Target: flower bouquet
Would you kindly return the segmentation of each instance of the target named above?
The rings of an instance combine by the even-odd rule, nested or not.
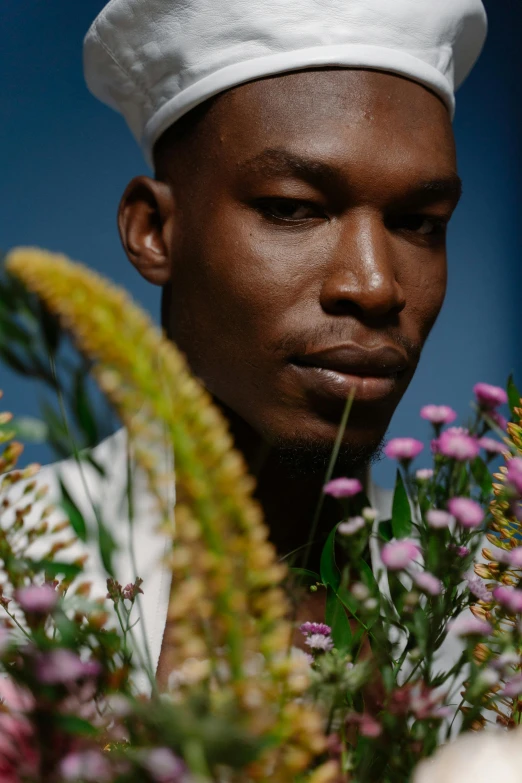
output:
[[[522,694],[522,543],[522,401],[511,378],[507,390],[478,383],[470,420],[455,428],[456,413],[445,406],[427,405],[421,414],[433,431],[431,466],[415,467],[423,445],[407,437],[390,441],[384,452],[399,466],[390,519],[379,519],[358,480],[331,477],[350,408],[348,401],[322,494],[339,499],[339,521],[324,546],[319,573],[278,561],[253,493],[254,484],[233,444],[224,420],[177,350],[121,290],[64,257],[22,248],[9,254],[0,293],[0,354],[12,368],[48,385],[57,396],[58,410],[46,407],[43,423],[1,416],[0,612],[0,782],[5,783],[61,781],[254,782],[360,783],[445,780],[462,779],[456,759],[479,757],[473,733],[493,728],[486,744],[478,735],[478,747],[504,759],[506,780],[517,780],[516,746]],[[92,494],[86,472],[106,473],[92,451],[100,433],[86,378],[93,377],[127,431],[131,452],[127,482],[131,562],[134,468],[143,475],[155,503],[157,535],[166,538],[164,561],[172,575],[165,642],[168,683],[158,683],[146,637],[142,599],[148,584],[137,571],[128,585],[118,581],[116,527],[102,498]],[[62,454],[73,453],[90,507],[93,526],[64,480],[55,494],[39,480],[39,465],[19,466],[22,436],[46,438]],[[290,598],[308,591],[326,593],[325,621],[301,623],[302,649],[292,647],[293,620]],[[93,539],[108,582],[103,594],[95,595],[87,551]],[[175,472],[157,458],[159,447],[175,455]],[[72,337],[79,363],[64,343],[66,333]],[[175,516],[169,486],[176,484]],[[509,403],[509,424],[499,411]]]

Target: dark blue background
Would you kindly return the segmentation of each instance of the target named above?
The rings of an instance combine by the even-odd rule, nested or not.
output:
[[[0,248],[5,250],[17,244],[36,245],[63,252],[90,265],[124,286],[158,319],[160,290],[146,284],[129,266],[120,247],[114,220],[119,198],[130,177],[147,170],[138,149],[120,117],[93,99],[84,86],[81,63],[82,38],[93,18],[105,3],[101,0],[0,0],[2,43],[0,50],[0,206]],[[426,438],[429,432],[417,414],[423,402],[450,403],[466,416],[473,384],[479,380],[502,384],[512,369],[522,379],[520,302],[522,298],[521,235],[519,213],[521,179],[522,89],[521,41],[522,11],[520,0],[491,0],[487,5],[490,16],[490,36],[481,61],[458,96],[455,126],[465,195],[450,229],[450,282],[445,307],[425,351],[418,373],[394,418],[390,435],[406,434]],[[17,413],[38,413],[38,396],[33,385],[0,368],[0,386],[5,392],[5,407]],[[374,470],[379,481],[391,484],[392,468],[382,463]],[[47,458],[34,447],[28,450],[29,457]]]

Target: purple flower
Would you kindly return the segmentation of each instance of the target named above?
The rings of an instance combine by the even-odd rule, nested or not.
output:
[[[517,568],[522,568],[522,547],[518,547],[508,552],[508,561],[510,566]]]
[[[332,639],[330,636],[326,636],[322,634],[312,634],[306,638],[305,643],[307,645],[314,650],[329,651],[333,648],[334,644]]]
[[[495,600],[512,614],[517,614],[522,612],[522,590],[507,586],[502,585],[495,588],[492,593]]]
[[[504,688],[500,694],[502,697],[509,698],[516,698],[522,694],[522,674],[516,674],[512,679],[507,681]]]
[[[299,630],[305,635],[320,634],[320,635],[329,636],[332,630],[329,626],[323,623],[306,622],[301,625]]]
[[[438,529],[448,528],[456,519],[449,513],[445,511],[437,509],[430,509],[426,515],[426,521],[431,528]]]
[[[85,781],[85,783],[105,783],[111,780],[111,769],[107,757],[97,750],[88,750],[81,752],[75,752],[68,755],[61,761],[60,768],[61,777],[66,781]]]
[[[500,387],[495,386],[485,383],[479,383],[474,386],[473,390],[480,406],[484,409],[490,410],[498,407],[508,402],[508,398],[506,391]]]
[[[420,572],[412,575],[413,581],[420,590],[432,596],[436,596],[441,594],[443,589],[443,585],[441,581],[432,574],[428,572]]]
[[[424,445],[416,439],[404,437],[405,438],[397,438],[390,440],[384,450],[385,455],[391,459],[395,459],[400,461],[409,462],[419,455],[424,448]]]
[[[514,457],[507,462],[507,479],[509,483],[518,494],[522,495],[522,457]]]
[[[442,433],[438,440],[438,453],[444,456],[455,459],[459,461],[466,461],[474,459],[478,456],[480,449],[477,440],[469,435],[448,430]]]
[[[181,783],[186,774],[186,767],[182,761],[168,748],[156,748],[148,751],[144,764],[145,767],[156,783]]]
[[[452,545],[452,547],[460,558],[465,558],[469,556],[471,552],[469,548],[464,546],[454,545]]]
[[[100,666],[96,661],[84,662],[73,651],[66,649],[60,648],[51,651],[40,656],[37,662],[37,678],[41,683],[53,685],[60,684],[64,684],[87,678],[96,677],[100,672]]]
[[[434,474],[433,469],[420,469],[416,471],[416,479],[420,482],[428,481],[432,479]]]
[[[332,496],[336,498],[345,498],[352,497],[362,492],[363,488],[361,483],[358,479],[348,478],[338,478],[332,480],[325,485],[323,489],[324,493]]]
[[[453,422],[457,418],[457,414],[453,409],[448,406],[442,405],[435,405],[431,404],[423,407],[421,410],[420,414],[422,418],[436,425],[449,424]]]
[[[24,612],[46,615],[55,607],[59,597],[57,591],[47,584],[39,586],[33,585],[20,589],[14,594],[19,605]]]
[[[381,558],[384,565],[390,570],[402,570],[412,563],[420,555],[420,547],[416,542],[410,539],[402,539],[400,540],[394,540],[384,545],[381,554]]]
[[[497,454],[501,454],[505,453],[507,449],[505,445],[490,437],[482,437],[478,442],[479,446],[491,456]]]
[[[483,636],[490,635],[493,630],[492,626],[487,622],[470,615],[463,614],[448,623],[448,630],[450,630],[456,635],[461,637],[468,636]]]
[[[463,497],[456,497],[448,501],[448,508],[450,512],[463,527],[468,528],[478,528],[484,519],[484,511],[478,503],[471,499]]]
[[[362,516],[357,516],[350,519],[338,525],[338,532],[342,535],[350,536],[356,533],[366,526],[366,522]]]
[[[492,599],[491,592],[487,588],[485,584],[481,578],[474,574],[472,575],[467,575],[466,579],[470,592],[481,601],[486,603],[490,603]]]

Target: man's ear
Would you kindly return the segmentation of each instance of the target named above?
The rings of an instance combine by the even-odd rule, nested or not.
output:
[[[176,212],[173,194],[167,184],[141,175],[131,181],[123,194],[118,211],[118,226],[122,244],[129,259],[138,272],[149,282],[155,285],[163,286],[170,281],[172,272],[171,266]]]

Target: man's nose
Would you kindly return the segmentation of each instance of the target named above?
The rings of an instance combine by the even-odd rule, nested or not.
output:
[[[360,212],[347,215],[339,225],[339,232],[335,248],[331,250],[327,274],[321,290],[320,301],[323,310],[330,314],[353,314],[366,319],[379,318],[398,314],[405,307],[405,295],[397,277],[397,259],[394,253],[393,241],[380,215]]]

